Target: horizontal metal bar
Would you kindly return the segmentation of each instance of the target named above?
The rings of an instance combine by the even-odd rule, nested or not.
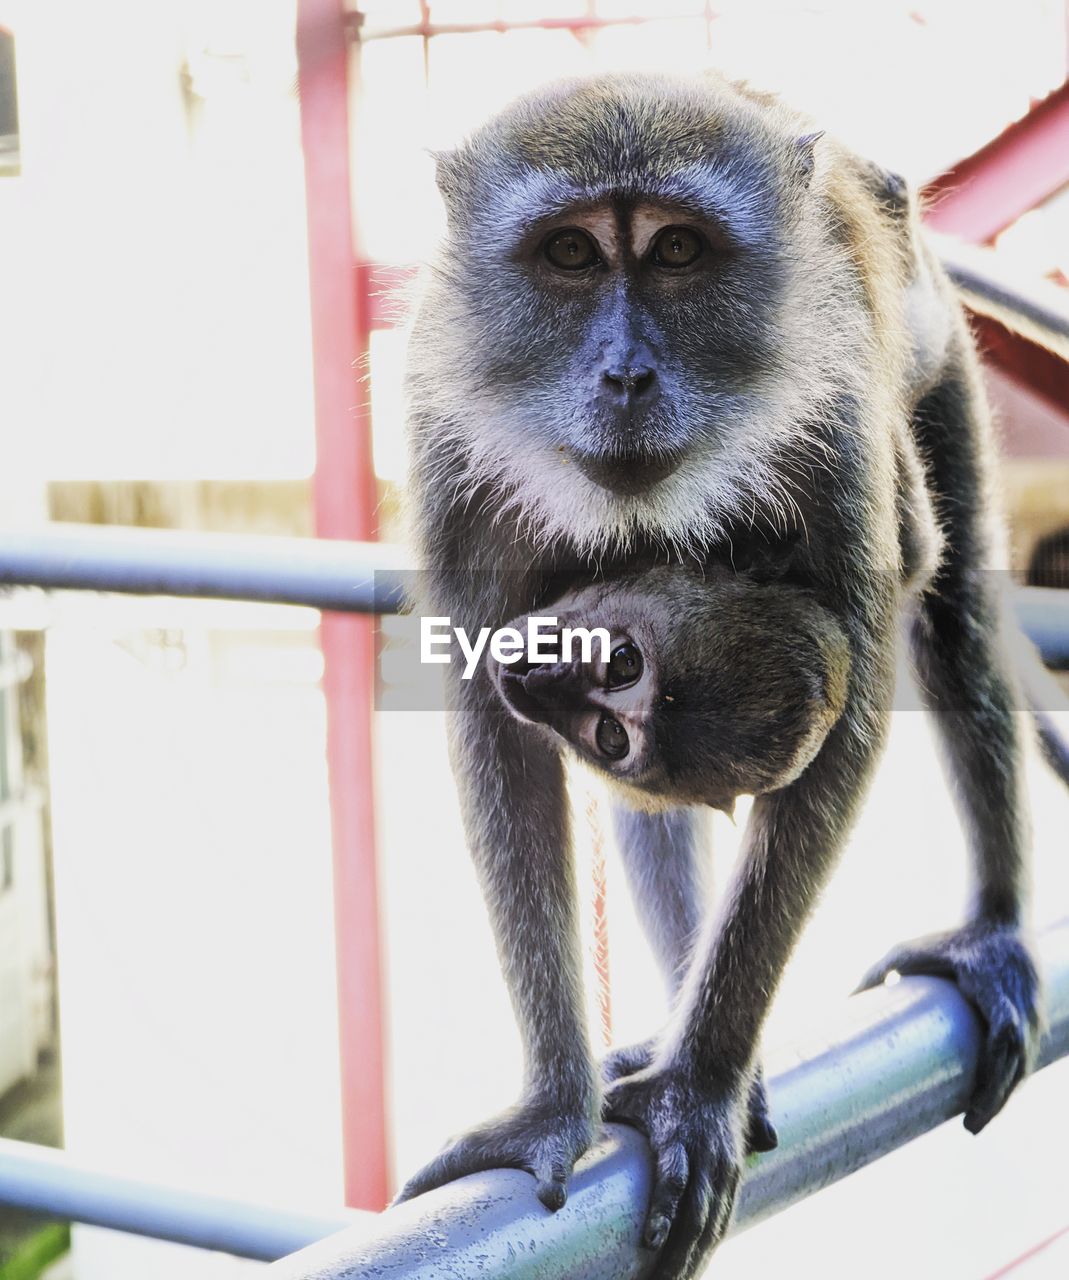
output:
[[[1005,262],[997,250],[968,243],[928,228],[925,237],[931,243],[948,275],[973,308],[1000,319],[1012,329],[1045,346],[1065,360],[1069,359],[1069,302],[1065,290],[1048,281],[1023,279],[1012,263]]]
[[[403,565],[403,551],[387,544],[276,536],[255,536],[59,523],[28,528],[0,529],[0,584],[18,584],[54,588],[232,599],[292,604],[356,613],[395,612],[400,601],[396,583],[383,571]]]
[[[361,1214],[340,1208],[336,1213],[306,1214],[219,1197],[116,1175],[74,1160],[67,1152],[0,1138],[0,1203],[36,1213],[271,1262],[358,1221]]]
[[[1061,670],[1069,668],[1069,590],[1034,587],[1016,589],[1014,596],[1014,604],[1020,627],[1034,644],[1046,666]]]
[[[817,1053],[790,1061],[771,1076],[768,1089],[780,1141],[777,1151],[753,1159],[741,1192],[733,1231],[747,1227],[819,1190],[962,1112],[971,1089],[979,1043],[978,1021],[970,1006],[950,983],[919,977],[852,998],[844,1027]],[[566,1206],[556,1214],[547,1213],[534,1198],[531,1178],[517,1171],[497,1170],[468,1177],[382,1214],[273,1266],[277,1280],[369,1280],[386,1276],[417,1280],[552,1280],[633,1280],[650,1261],[637,1245],[650,1187],[650,1156],[643,1137],[623,1126],[608,1126],[606,1135],[578,1166]],[[1069,920],[1043,933],[1039,945],[1047,986],[1048,1030],[1043,1041],[1040,1066],[1069,1053]]]
[[[402,601],[402,579],[407,562],[404,550],[389,544],[272,536],[253,536],[61,523],[0,531],[0,583],[61,589],[216,598],[301,605],[346,612],[396,613]],[[1050,666],[1069,666],[1069,591],[1021,587],[1014,595],[1022,625]]]

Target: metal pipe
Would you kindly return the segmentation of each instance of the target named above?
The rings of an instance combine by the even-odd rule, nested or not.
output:
[[[1014,593],[1014,603],[1019,625],[1036,647],[1045,664],[1056,669],[1069,669],[1069,590],[1037,587],[1018,588]]]
[[[208,1195],[178,1187],[154,1184],[96,1169],[72,1158],[67,1152],[0,1138],[0,1203],[37,1213],[271,1262],[358,1221],[359,1214],[341,1209],[334,1213],[308,1214]]]
[[[348,1280],[394,1273],[415,1280],[440,1276],[540,1280],[559,1274],[584,1280],[641,1275],[637,1242],[642,1211],[649,1193],[649,1153],[640,1134],[621,1126],[611,1126],[576,1171],[568,1204],[554,1216],[537,1206],[526,1174],[504,1170],[473,1176],[380,1215],[297,1213],[150,1183],[96,1169],[56,1150],[0,1138],[0,1204],[137,1234],[269,1261],[276,1259],[278,1280]],[[732,1229],[743,1229],[839,1179],[961,1111],[974,1068],[979,1033],[974,1013],[951,985],[931,979],[909,979],[851,1000],[848,1023],[817,1055],[789,1061],[771,1076],[769,1088],[781,1142],[777,1151],[752,1160]],[[1045,973],[1049,1023],[1038,1064],[1042,1066],[1069,1053],[1069,925],[1066,920],[1040,937],[1040,956]]]
[[[302,605],[329,611],[388,614],[397,612],[403,601],[406,555],[402,548],[388,544],[326,539],[239,535],[58,523],[22,528],[0,529],[0,584],[61,589],[216,598]],[[1048,666],[1069,666],[1069,591],[1028,587],[1013,592],[1020,625],[1038,647]]]
[[[960,1113],[969,1094],[980,1040],[977,1015],[951,984],[935,979],[915,978],[852,998],[845,1024],[818,1053],[788,1061],[771,1075],[768,1089],[781,1144],[775,1152],[751,1159],[732,1230],[741,1230],[819,1190]],[[505,1169],[474,1175],[388,1211],[273,1266],[278,1280],[365,1280],[386,1276],[431,1280],[446,1275],[455,1280],[544,1280],[561,1275],[573,1280],[635,1280],[650,1261],[637,1247],[650,1185],[650,1155],[641,1135],[622,1126],[609,1126],[604,1137],[577,1167],[566,1207],[552,1215],[537,1204],[528,1175]],[[1069,1053],[1069,919],[1044,932],[1038,944],[1045,975],[1048,1021],[1039,1063],[1041,1067]]]
[[[395,612],[400,598],[396,581],[383,571],[402,563],[402,552],[385,544],[276,536],[255,536],[59,523],[25,528],[0,529],[0,583],[80,590],[218,598],[293,604],[354,613]]]

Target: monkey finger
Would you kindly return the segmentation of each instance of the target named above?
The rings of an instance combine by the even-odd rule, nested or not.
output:
[[[1002,1108],[1026,1072],[1027,1056],[1027,1038],[1016,1011],[1010,1008],[1001,1024],[989,1033],[981,1054],[974,1091],[964,1118],[964,1127],[973,1134],[979,1133]]]
[[[396,1205],[407,1201],[454,1180],[455,1176],[445,1158],[439,1158],[411,1177],[394,1197],[392,1203]]]
[[[752,1112],[749,1118],[746,1140],[747,1154],[756,1154],[765,1153],[775,1150],[778,1145],[778,1132],[767,1114]]]
[[[907,976],[923,974],[951,979],[955,976],[952,964],[935,947],[927,948],[909,946],[894,949],[866,972],[851,994],[858,994],[882,985],[889,974],[895,972]]]
[[[536,1168],[531,1170],[536,1180],[536,1195],[540,1202],[550,1211],[555,1212],[562,1208],[567,1201],[568,1195],[568,1184],[571,1168],[562,1161],[550,1161],[546,1166]]]
[[[502,1158],[502,1153],[489,1150],[481,1150],[473,1144],[460,1142],[444,1151],[407,1181],[392,1203],[402,1203],[471,1173],[480,1172],[493,1168],[508,1167],[510,1162]]]
[[[643,1245],[649,1250],[657,1250],[663,1247],[676,1218],[682,1197],[687,1190],[689,1171],[689,1158],[682,1142],[671,1142],[657,1152],[654,1184],[642,1238]]]
[[[688,1280],[698,1272],[710,1252],[724,1235],[733,1205],[739,1174],[722,1165],[712,1178],[705,1176],[694,1177],[682,1201],[671,1231],[656,1264],[657,1280]]]
[[[748,1106],[748,1121],[746,1139],[748,1154],[768,1152],[776,1148],[778,1144],[778,1134],[770,1117],[768,1100],[762,1067],[758,1067],[757,1072],[751,1085]]]
[[[610,1052],[601,1062],[601,1074],[603,1083],[610,1084],[621,1078],[635,1074],[649,1066],[654,1056],[656,1042],[651,1039],[637,1044],[625,1046]]]

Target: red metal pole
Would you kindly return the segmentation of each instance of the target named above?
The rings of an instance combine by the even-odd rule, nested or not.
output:
[[[366,391],[359,380],[366,366],[369,332],[366,298],[352,289],[354,259],[349,158],[349,53],[343,0],[299,0],[297,38],[308,226],[317,452],[314,491],[315,532],[320,537],[366,540],[375,536],[376,492]],[[385,1111],[384,1012],[375,835],[372,744],[373,678],[373,632],[371,619],[326,613],[321,623],[332,822],[345,1194],[349,1206],[382,1209],[389,1195],[389,1165]]]
[[[1059,87],[996,138],[927,186],[925,195],[931,204],[924,217],[931,228],[976,243],[987,243],[1018,218],[1047,199],[1069,182],[1069,82]]]

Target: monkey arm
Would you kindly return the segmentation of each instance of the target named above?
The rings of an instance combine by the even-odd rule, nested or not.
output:
[[[589,1047],[581,985],[581,969],[575,888],[562,763],[538,733],[513,720],[490,692],[481,673],[469,682],[455,681],[451,714],[451,748],[456,776],[460,779],[466,829],[523,1041],[526,1078],[519,1103],[507,1113],[459,1138],[408,1182],[399,1198],[404,1200],[469,1173],[492,1167],[521,1167],[536,1177],[538,1197],[551,1209],[563,1205],[571,1167],[593,1139],[598,1100],[596,1074]]]
[[[884,573],[855,607],[869,610],[869,626],[859,635],[855,620],[855,662],[847,708],[817,757],[792,785],[755,800],[743,854],[720,911],[710,919],[696,949],[673,1023],[650,1067],[613,1085],[606,1095],[605,1114],[640,1128],[650,1138],[657,1170],[642,1242],[659,1252],[657,1280],[682,1280],[695,1274],[728,1225],[744,1156],[748,1103],[758,1039],[783,968],[820,891],[836,862],[883,743],[893,680],[894,630],[893,586]]]
[[[965,1117],[966,1128],[977,1133],[1000,1109],[1032,1063],[1038,1036],[1038,977],[1023,933],[1028,879],[1028,838],[1018,713],[1022,703],[1002,639],[1005,630],[1002,571],[991,548],[989,483],[990,431],[975,355],[961,332],[942,381],[920,402],[913,427],[929,463],[929,481],[943,515],[944,557],[921,603],[910,635],[922,692],[939,733],[943,757],[965,828],[974,871],[974,895],[965,927],[897,948],[866,974],[861,987],[877,985],[890,971],[950,977],[981,1014],[986,1034],[973,1096]]]
[[[695,939],[699,933],[705,913],[707,896],[703,884],[704,872],[697,809],[687,808],[652,813],[613,803],[614,828],[628,884],[642,928],[652,947],[671,997],[675,999],[683,981]]]

